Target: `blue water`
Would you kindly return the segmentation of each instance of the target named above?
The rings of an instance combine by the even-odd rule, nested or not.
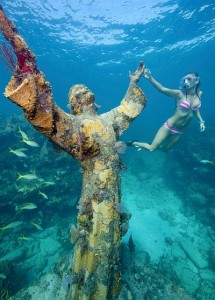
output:
[[[2,4],[6,13],[15,23],[32,50],[36,53],[39,67],[46,75],[52,86],[55,100],[63,109],[67,109],[67,96],[70,86],[76,83],[84,83],[95,93],[97,103],[102,105],[100,112],[104,112],[116,106],[124,95],[128,84],[128,70],[134,70],[140,61],[144,61],[145,65],[150,68],[155,78],[165,85],[171,88],[177,88],[181,77],[189,71],[196,71],[201,75],[202,89],[204,94],[202,112],[205,118],[214,114],[215,108],[213,91],[215,62],[213,58],[215,46],[215,6],[213,0],[201,1],[161,1],[157,0],[139,1],[93,1],[45,1],[18,1],[2,0]],[[147,132],[151,136],[157,128],[172,112],[174,105],[171,100],[159,94],[146,80],[142,79],[140,84],[148,98],[148,106],[129,131],[132,136],[134,131],[137,138],[143,138],[143,132]],[[1,95],[8,80],[9,75],[4,65],[0,61],[1,74],[0,91]],[[0,110],[6,113],[18,112],[13,105],[1,97]],[[143,128],[137,135],[136,127]]]
[[[194,219],[195,210],[208,212],[215,208],[213,202],[215,189],[213,180],[214,172],[214,122],[215,106],[214,102],[215,38],[215,0],[196,1],[122,0],[86,0],[82,1],[66,0],[45,1],[21,0],[1,0],[5,13],[16,25],[20,33],[36,56],[39,69],[45,74],[53,89],[54,101],[67,112],[68,92],[73,84],[82,83],[88,86],[95,94],[97,103],[101,105],[99,112],[103,113],[117,106],[125,94],[129,82],[128,71],[134,71],[141,60],[150,69],[154,77],[165,86],[171,88],[178,88],[180,79],[186,73],[192,71],[199,73],[203,92],[201,112],[207,129],[203,136],[198,133],[198,121],[194,118],[183,143],[173,153],[166,157],[160,154],[138,152],[132,148],[123,158],[129,167],[129,172],[122,176],[123,196],[130,210],[139,210],[131,222],[131,228],[137,232],[139,227],[143,227],[139,243],[146,244],[144,250],[151,253],[152,262],[154,254],[155,265],[163,254],[173,255],[170,241],[175,239],[177,245],[181,243],[181,236],[185,237],[186,233],[182,227],[193,222],[183,219],[180,214],[175,217],[181,220],[177,224],[168,216],[168,222],[164,210],[153,211],[150,203],[170,209],[180,199],[194,205],[188,212]],[[54,190],[48,186],[46,193],[53,193],[50,202],[44,204],[38,194],[34,194],[44,217],[44,229],[55,223],[53,216],[59,218],[57,222],[61,223],[61,217],[67,220],[63,229],[68,227],[71,206],[59,211],[58,197],[67,203],[71,193],[78,199],[80,191],[81,179],[79,168],[73,160],[70,166],[70,159],[50,152],[51,146],[45,144],[45,139],[25,124],[22,118],[14,121],[15,126],[19,124],[46,149],[50,151],[48,156],[44,151],[44,162],[38,157],[35,149],[31,149],[31,158],[41,176],[53,176],[54,180],[58,180],[58,185]],[[19,135],[8,127],[8,121],[11,115],[19,117],[23,112],[2,95],[11,75],[0,59],[0,112],[7,116],[7,128],[2,125],[4,120],[0,118],[0,125],[2,140],[6,131],[10,133],[1,144],[1,153],[8,158],[0,161],[5,184],[15,182],[10,188],[1,183],[1,190],[8,189],[8,200],[5,196],[4,201],[10,205],[5,207],[4,215],[1,220],[2,226],[13,221],[15,212],[10,207],[14,197],[18,202],[23,200],[15,190],[21,187],[16,183],[17,172],[25,172],[27,167],[14,157],[8,155],[8,147],[19,148]],[[123,136],[123,140],[139,139],[150,142],[158,128],[174,111],[174,100],[157,92],[146,79],[142,78],[139,84],[148,98],[147,107]],[[206,237],[205,248],[199,251],[207,254],[211,261],[209,268],[213,275],[211,281],[214,285],[215,256],[210,238]],[[207,300],[205,289],[189,285],[177,274],[187,292],[201,295],[195,298],[201,300]],[[188,242],[202,240],[207,229],[195,230],[193,225],[193,230],[188,237]],[[208,228],[214,226],[213,214],[209,215],[203,213],[198,217]],[[64,186],[63,178],[69,175],[71,171],[80,176],[71,179],[71,185]],[[29,271],[27,279],[18,284],[21,288],[36,278]],[[15,246],[7,235],[3,235],[4,242],[8,249]],[[33,214],[24,214],[23,219],[30,221],[40,217]],[[71,248],[65,243],[62,248],[51,241],[61,255],[61,248],[66,251]],[[207,159],[213,162],[202,166],[198,161]],[[47,236],[45,232],[37,238],[46,240]],[[66,234],[60,237],[61,242],[69,238]],[[168,232],[166,239],[169,243],[167,248],[163,236]],[[51,236],[59,235],[50,228]],[[25,195],[28,202],[32,201],[31,196]],[[160,203],[156,202],[158,198],[167,200]],[[28,231],[25,227],[23,235],[28,235]],[[160,254],[157,245],[165,252]],[[27,266],[19,267],[26,272]],[[0,42],[5,40],[0,34]],[[166,232],[160,235],[159,229]],[[167,183],[162,181],[166,175]],[[74,221],[77,211],[74,209]],[[49,263],[44,272],[49,270]],[[142,205],[142,197],[146,200]],[[53,261],[58,258],[53,255]],[[201,257],[203,266],[205,260]],[[42,271],[38,268],[38,275]]]

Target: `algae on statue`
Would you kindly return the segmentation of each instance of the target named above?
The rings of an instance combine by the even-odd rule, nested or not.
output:
[[[119,106],[106,113],[97,115],[97,107],[94,102],[94,94],[84,85],[74,85],[69,91],[69,103],[72,113],[68,114],[62,110],[53,102],[51,88],[44,75],[37,67],[35,56],[31,51],[12,23],[4,14],[2,7],[0,7],[0,28],[4,36],[11,44],[17,57],[17,64],[10,82],[5,91],[5,96],[22,108],[26,118],[36,129],[78,160],[83,169],[83,182],[81,196],[79,202],[79,210],[77,220],[77,236],[71,268],[72,284],[67,296],[70,299],[93,299],[97,300],[114,299],[120,292],[120,266],[119,262],[120,250],[120,242],[122,234],[122,222],[127,222],[131,215],[122,214],[117,210],[117,206],[120,202],[120,171],[122,167],[116,144],[120,135],[128,128],[131,123],[140,113],[145,106],[146,99],[142,91],[136,84],[143,73],[144,67],[142,62],[134,73],[130,73],[130,82],[127,92]]]

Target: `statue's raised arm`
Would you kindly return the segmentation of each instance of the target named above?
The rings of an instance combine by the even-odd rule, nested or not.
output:
[[[50,83],[46,80],[44,75],[38,68],[35,58],[35,54],[31,51],[26,43],[19,33],[12,21],[7,18],[4,13],[1,4],[0,7],[0,29],[5,37],[11,45],[17,58],[17,63],[12,78],[5,91],[5,96],[22,108],[25,114],[26,119],[39,131],[48,137],[69,153],[75,156],[72,146],[72,138],[73,128],[71,125],[72,121],[70,115],[61,110],[53,101]],[[65,132],[67,137],[65,139]]]
[[[104,117],[109,119],[112,124],[117,136],[119,136],[129,127],[131,123],[142,111],[146,104],[146,98],[143,93],[141,89],[137,86],[137,82],[139,81],[141,77],[144,72],[144,66],[143,62],[140,62],[139,66],[134,73],[129,72],[130,82],[128,89],[124,97],[119,106],[104,114],[103,115]]]

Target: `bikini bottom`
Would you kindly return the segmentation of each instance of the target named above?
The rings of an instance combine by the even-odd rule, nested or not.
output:
[[[170,126],[167,121],[164,123],[164,126],[169,130],[171,134],[183,134],[184,132],[184,131],[176,129],[176,128]]]

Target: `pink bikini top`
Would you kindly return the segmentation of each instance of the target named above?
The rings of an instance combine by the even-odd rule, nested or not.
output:
[[[178,108],[179,108],[183,110],[190,110],[190,109],[194,111],[198,111],[201,106],[201,102],[197,105],[193,107],[192,108],[190,104],[186,99],[182,101],[178,106]]]

